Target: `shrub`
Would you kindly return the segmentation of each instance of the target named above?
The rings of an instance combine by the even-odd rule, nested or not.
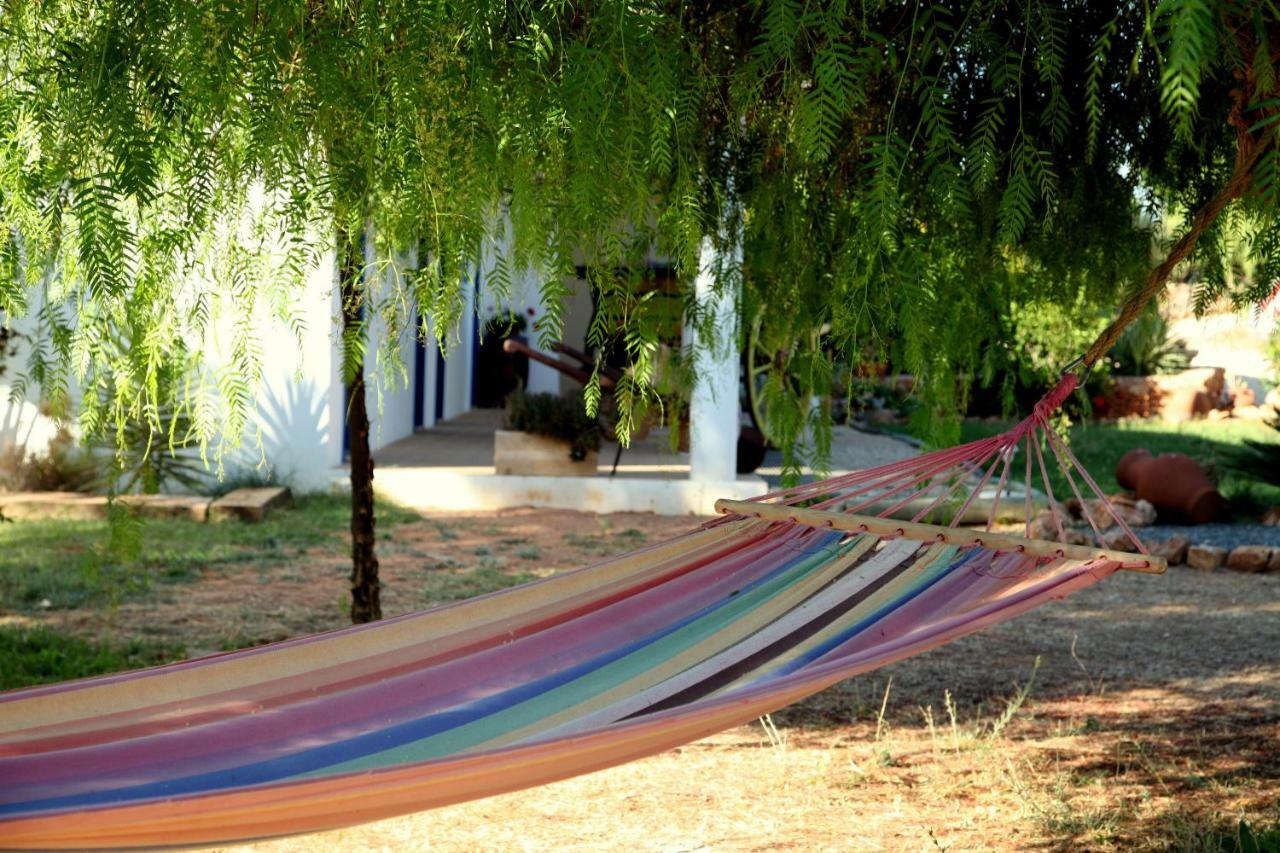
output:
[[[0,377],[4,376],[6,363],[7,359],[15,352],[18,334],[13,330],[3,325],[0,325]]]
[[[1246,439],[1243,446],[1229,455],[1225,461],[1227,467],[1252,479],[1276,486],[1280,486],[1280,410],[1276,410],[1275,416],[1266,424],[1277,432],[1274,440],[1262,441]]]
[[[50,442],[46,453],[27,453],[25,446],[16,446],[0,453],[0,490],[17,491],[87,491],[91,489],[98,475],[98,466],[91,454],[79,446],[69,431],[63,426]]]
[[[1165,373],[1173,373],[1186,369],[1196,352],[1188,348],[1185,340],[1173,336],[1168,322],[1154,305],[1143,312],[1123,333],[1110,353],[1111,368],[1116,375],[1143,376]]]
[[[565,396],[546,393],[530,394],[518,389],[508,397],[505,422],[506,428],[563,440],[570,444],[570,458],[576,461],[584,459],[589,452],[599,449],[601,438],[597,420],[587,415],[582,394],[578,391]]]

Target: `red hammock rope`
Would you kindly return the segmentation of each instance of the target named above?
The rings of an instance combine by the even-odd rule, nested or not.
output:
[[[1142,542],[1132,531],[1053,425],[1053,416],[1080,384],[1078,376],[1068,372],[1035,404],[1030,415],[1002,434],[820,481],[780,489],[752,500],[758,502],[888,518],[908,518],[914,523],[933,516],[949,505],[959,504],[945,524],[953,528],[962,524],[976,501],[983,499],[990,501],[984,526],[989,532],[995,524],[1001,503],[1020,497],[1026,518],[1025,535],[1030,539],[1035,490],[1042,491],[1060,541],[1066,540],[1065,512],[1053,490],[1043,447],[1047,446],[1073,496],[1084,509],[1083,513],[1100,547],[1107,547],[1105,530],[1086,503],[1092,498],[1138,553],[1148,553]],[[1026,456],[1021,496],[1011,489],[1010,473],[1016,455]],[[983,494],[995,477],[994,491]],[[1035,484],[1033,469],[1039,473],[1039,485]]]

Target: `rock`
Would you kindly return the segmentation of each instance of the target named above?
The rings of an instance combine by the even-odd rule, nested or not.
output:
[[[1224,368],[1205,367],[1189,369],[1178,373],[1149,377],[1162,394],[1161,399],[1160,414],[1166,421],[1175,422],[1185,421],[1193,417],[1201,417],[1221,408],[1230,401],[1227,393],[1225,372]]]
[[[1117,495],[1110,498],[1113,511],[1130,527],[1143,527],[1150,526],[1155,523],[1157,515],[1154,505],[1144,499],[1135,499]]]
[[[1144,418],[1152,417],[1160,413],[1165,393],[1151,378],[1143,376],[1114,376],[1102,396],[1099,408],[1108,418],[1127,418],[1131,417]]]
[[[1270,573],[1280,573],[1280,548],[1273,549],[1266,571]]]
[[[1237,406],[1233,411],[1233,416],[1240,419],[1249,420],[1265,421],[1274,417],[1276,413],[1274,409],[1265,406],[1249,405]]]
[[[867,414],[867,418],[870,423],[877,425],[890,425],[898,423],[903,419],[892,409],[886,408],[873,408]]]
[[[1030,538],[1051,541],[1056,537],[1056,528],[1054,524],[1051,511],[1046,509],[1039,512],[1035,517],[1030,527]]]
[[[1101,530],[1115,526],[1117,517],[1130,527],[1144,527],[1154,524],[1157,516],[1155,507],[1147,500],[1137,500],[1127,495],[1116,495],[1105,501],[1098,499],[1088,499],[1082,502],[1074,497],[1062,504],[1073,520],[1087,524],[1089,520]]]
[[[1253,573],[1264,571],[1268,566],[1272,553],[1272,549],[1266,546],[1256,545],[1243,545],[1233,549],[1227,557],[1226,562],[1226,567],[1232,570]]]
[[[262,487],[237,489],[213,501],[208,508],[209,520],[237,519],[254,522],[262,521],[270,510],[287,503],[291,501],[291,491],[285,487]]]
[[[1203,545],[1193,545],[1188,548],[1186,563],[1189,567],[1203,571],[1212,571],[1221,566],[1225,560],[1227,553],[1225,548]]]
[[[1237,379],[1232,382],[1230,392],[1233,398],[1234,406],[1237,410],[1243,407],[1255,407],[1257,400],[1254,390],[1245,383]]]
[[[1190,541],[1186,536],[1175,534],[1167,539],[1147,543],[1148,550],[1155,556],[1162,557],[1171,565],[1183,564],[1187,558],[1187,553],[1190,546]]]
[[[1136,545],[1125,531],[1117,526],[1111,529],[1103,531],[1103,542],[1108,549],[1129,552],[1133,552],[1137,550]]]
[[[1273,506],[1264,513],[1261,520],[1261,524],[1268,526],[1280,526],[1280,506]]]
[[[1062,519],[1063,535],[1059,535],[1058,528],[1051,510],[1046,509],[1041,511],[1036,517],[1031,526],[1031,538],[1047,541],[1059,541],[1075,545],[1090,545],[1095,543],[1091,530],[1087,531],[1070,523],[1071,519],[1066,513]]]

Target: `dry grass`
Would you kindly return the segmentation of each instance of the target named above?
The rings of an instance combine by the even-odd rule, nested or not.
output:
[[[895,850],[1218,850],[1243,818],[1259,830],[1280,823],[1280,575],[1201,574],[1178,568],[1161,577],[1126,574],[992,630],[838,686],[757,722],[646,760],[541,788],[334,832],[226,849],[265,851],[353,849]],[[382,545],[388,614],[413,609],[445,596],[583,564],[686,529],[690,520],[634,515],[607,517],[529,510],[497,514],[439,517],[389,528]],[[38,620],[83,632],[182,639],[189,650],[273,639],[343,625],[344,564],[339,554],[315,554],[298,564],[216,567],[152,600],[124,603],[113,611],[79,610]]]

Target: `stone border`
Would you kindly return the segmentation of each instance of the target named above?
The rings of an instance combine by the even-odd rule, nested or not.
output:
[[[1150,551],[1166,558],[1170,565],[1184,565],[1195,570],[1211,572],[1221,568],[1248,573],[1280,572],[1280,547],[1251,544],[1237,546],[1231,549],[1205,544],[1193,544],[1185,535],[1177,534],[1165,540],[1143,542]]]
[[[184,518],[199,522],[233,519],[250,522],[261,522],[271,510],[291,502],[291,492],[286,486],[236,489],[219,498],[195,495],[123,495],[114,499],[143,517]],[[0,517],[12,521],[41,519],[100,520],[108,517],[108,497],[71,492],[0,492]]]

